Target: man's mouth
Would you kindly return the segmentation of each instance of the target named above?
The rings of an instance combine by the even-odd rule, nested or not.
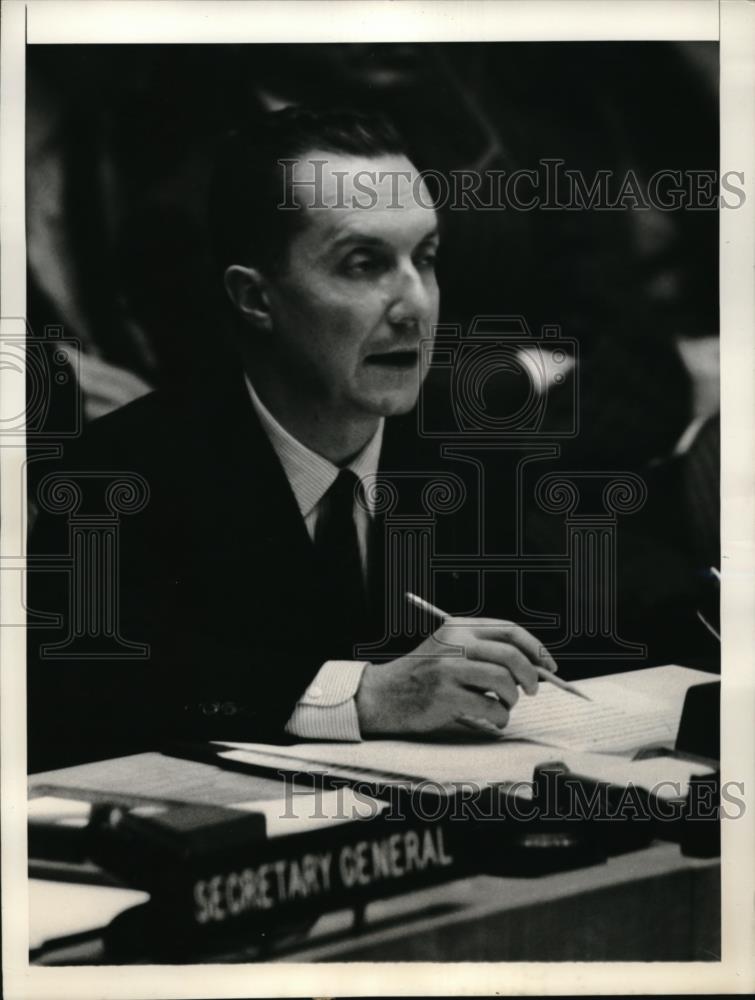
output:
[[[371,354],[366,357],[366,363],[373,365],[378,365],[390,369],[409,369],[417,365],[419,358],[419,351],[416,349]]]

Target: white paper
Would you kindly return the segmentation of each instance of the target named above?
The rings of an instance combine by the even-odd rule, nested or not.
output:
[[[29,879],[29,907],[30,919],[29,946],[34,949],[53,939],[97,929],[108,925],[114,917],[128,908],[147,901],[149,897],[146,892],[124,888],[94,885],[81,885],[71,882],[60,882],[37,879]]]
[[[220,753],[224,758],[283,770],[320,771],[331,777],[340,777],[367,782],[380,780],[384,782],[431,781],[441,783],[470,780],[485,782],[526,781],[531,779],[534,767],[544,759],[543,747],[523,742],[461,743],[412,743],[396,740],[372,740],[361,743],[310,743],[284,747],[272,747],[262,744],[226,744],[237,748]],[[559,753],[552,755],[548,759],[561,758]]]
[[[537,695],[530,697],[523,695],[512,711],[505,733],[508,738],[529,740],[556,747],[614,752],[633,750],[647,744],[659,742],[673,744],[676,736],[676,711],[610,681],[591,686],[583,682],[575,686],[590,693],[591,701],[587,701],[548,683],[541,683]]]
[[[28,816],[29,822],[47,823],[77,828],[83,828],[87,825],[91,812],[91,803],[86,801],[69,799],[55,796],[41,796],[31,800],[28,805]]]
[[[480,783],[529,782],[537,765],[560,761],[577,773],[609,781],[630,781],[648,788],[666,779],[680,782],[684,790],[691,774],[709,770],[665,757],[646,761],[630,761],[628,752],[655,742],[674,743],[686,690],[693,684],[709,680],[711,675],[688,668],[671,665],[622,674],[594,678],[575,684],[594,700],[586,701],[545,682],[534,697],[522,696],[514,710],[503,740],[487,742],[419,742],[400,740],[368,740],[361,743],[319,742],[280,746],[266,744],[224,743],[220,753],[223,758],[288,773],[321,771],[331,777],[367,782],[433,781],[443,785],[471,781]],[[608,756],[625,752],[625,757]]]
[[[320,792],[316,795],[303,791],[282,798],[266,800],[255,800],[232,804],[228,808],[260,813],[265,817],[267,838],[272,838],[299,833],[360,819],[372,819],[385,809],[388,804],[375,798],[367,798],[363,795],[357,796],[351,788],[343,787],[336,790]]]

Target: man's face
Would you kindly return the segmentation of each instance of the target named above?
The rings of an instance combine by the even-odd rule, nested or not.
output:
[[[304,214],[303,225],[290,242],[285,265],[268,279],[269,310],[272,321],[271,360],[280,382],[299,394],[297,402],[311,405],[314,418],[321,415],[345,420],[404,413],[414,406],[425,371],[420,358],[420,341],[432,336],[438,316],[439,294],[434,269],[438,241],[436,213],[413,165],[403,156],[357,157],[314,150],[299,160],[292,174],[294,183],[314,179],[312,160],[324,160],[322,183],[316,192],[309,186],[293,187]],[[327,208],[312,207],[316,193]],[[354,206],[352,198],[367,206]]]

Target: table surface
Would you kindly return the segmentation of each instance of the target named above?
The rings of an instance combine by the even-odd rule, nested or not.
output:
[[[716,960],[720,954],[720,862],[685,858],[676,844],[658,842],[643,850],[612,857],[605,864],[533,878],[474,876],[368,904],[358,928],[351,910],[325,914],[299,934],[268,944],[263,952],[256,946],[215,957],[211,961],[461,961]],[[156,799],[224,805],[281,797],[281,781],[152,752],[33,775],[29,782],[32,797],[45,793],[134,804]],[[98,955],[90,950],[80,961],[98,961]]]

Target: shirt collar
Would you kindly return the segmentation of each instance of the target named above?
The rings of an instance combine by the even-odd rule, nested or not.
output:
[[[302,516],[306,518],[320,502],[338,475],[339,467],[310,449],[295,438],[279,423],[262,402],[246,373],[245,380],[253,406],[290,483]],[[383,437],[384,419],[381,419],[373,437],[347,466],[363,482],[374,477],[377,471]],[[374,513],[374,490],[367,488],[364,492],[364,499],[372,516]]]

